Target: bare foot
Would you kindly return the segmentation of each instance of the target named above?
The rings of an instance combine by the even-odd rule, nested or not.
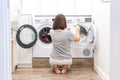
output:
[[[66,74],[68,70],[68,65],[63,65],[62,72],[60,73],[65,74]]]
[[[55,71],[56,74],[60,74],[60,69],[59,71],[58,65],[54,64],[53,67]]]
[[[55,73],[58,74],[60,74],[60,70],[59,69],[55,69]]]

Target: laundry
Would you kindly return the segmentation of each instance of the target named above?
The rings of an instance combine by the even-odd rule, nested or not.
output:
[[[46,43],[50,43],[51,41],[51,40],[50,36],[46,35],[48,36],[43,36],[42,39],[42,41]]]

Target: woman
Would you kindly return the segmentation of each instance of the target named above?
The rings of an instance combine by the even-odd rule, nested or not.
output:
[[[56,16],[54,20],[53,27],[54,28],[50,30],[50,35],[52,40],[53,46],[52,53],[51,51],[49,62],[51,66],[55,71],[55,73],[60,74],[60,73],[64,74],[67,73],[68,69],[69,69],[71,64],[72,64],[72,58],[70,45],[71,41],[76,41],[77,43],[80,39],[80,27],[75,28],[77,29],[76,31],[76,35],[74,35],[69,31],[71,30],[67,29],[66,20],[65,16],[63,14],[59,14],[57,15]],[[62,70],[60,72],[59,66],[62,66]]]

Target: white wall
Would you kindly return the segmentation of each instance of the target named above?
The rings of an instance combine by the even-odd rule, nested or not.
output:
[[[110,80],[120,80],[120,0],[111,0],[111,25],[110,29],[111,27],[110,32]]]
[[[11,60],[10,55],[11,57],[10,52],[10,29],[9,14],[9,4],[8,0],[0,0],[0,80],[11,80],[11,63],[10,65]]]
[[[96,70],[100,75],[103,79],[104,80],[109,80],[109,71],[110,73],[109,68],[110,67],[109,64],[110,63],[109,60],[110,51],[109,53],[110,43],[109,45],[110,41],[110,2],[102,2],[102,0],[93,0],[93,19],[96,26],[99,32],[98,31],[98,36],[96,36],[100,39],[98,40],[99,44],[98,49],[96,54],[95,52],[94,66]]]

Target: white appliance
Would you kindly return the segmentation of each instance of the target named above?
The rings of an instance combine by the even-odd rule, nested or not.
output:
[[[14,67],[15,68],[17,64],[18,69],[19,68],[21,64],[23,67],[26,67],[26,65],[30,65],[31,68],[32,60],[32,48],[26,49],[20,46],[23,46],[23,42],[24,44],[28,44],[30,40],[29,37],[30,39],[31,35],[25,35],[24,36],[24,32],[26,34],[27,33],[28,34],[29,32],[29,30],[27,28],[23,29],[23,26],[21,29],[21,25],[22,26],[27,24],[32,25],[33,21],[32,23],[32,15],[28,14],[19,14],[18,21],[18,25],[12,28],[13,39],[14,43],[14,51],[13,49],[14,53],[13,51],[14,55],[13,53],[14,59],[15,59],[13,64],[15,64]]]
[[[76,26],[79,26],[81,28],[80,35],[80,42],[74,42],[73,40],[71,47],[71,51],[73,58],[93,58],[94,49],[95,49],[96,34],[95,31],[96,33],[95,29],[95,25],[93,28],[92,23],[92,19],[90,15],[86,15],[82,16],[67,16],[66,15],[67,25],[70,29],[73,34],[77,33],[76,32]]]
[[[33,18],[33,25],[26,24],[21,26],[18,30],[17,33],[17,41],[20,46],[24,48],[28,48],[33,47],[32,53],[33,55],[31,56],[36,57],[49,57],[49,55],[52,49],[52,43],[51,38],[49,34],[49,31],[52,27],[53,21],[55,16],[35,15]],[[93,56],[95,45],[95,37],[96,39],[95,32],[96,32],[94,27],[92,25],[92,19],[90,15],[65,15],[66,17],[67,22],[67,26],[70,27],[70,30],[74,35],[76,31],[75,32],[76,25],[79,25],[81,29],[80,36],[80,42],[74,42],[73,40],[71,47],[71,51],[73,58],[93,58]]]
[[[32,46],[32,57],[49,57],[49,55],[52,49],[51,36],[50,38],[49,32],[52,27],[53,21],[53,17],[55,16],[47,16],[35,15],[34,17],[33,15],[32,21],[33,19],[32,25],[30,24],[25,24],[25,23],[22,25],[21,26],[18,30],[16,36],[17,43],[18,43],[22,48],[27,49],[29,50]]]
[[[37,31],[38,40],[37,41],[33,48],[33,57],[49,57],[49,55],[52,49],[52,43],[51,38],[49,34],[50,29],[52,28],[53,20],[54,16],[42,16],[36,15],[33,19],[33,25]]]

